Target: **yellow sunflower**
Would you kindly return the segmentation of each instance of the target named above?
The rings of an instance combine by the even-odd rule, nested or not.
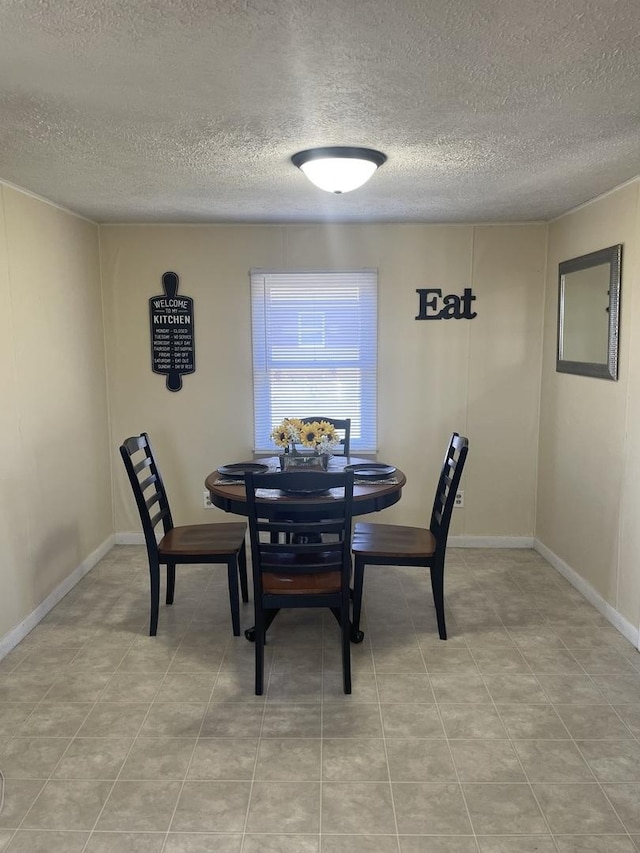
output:
[[[320,436],[325,436],[329,444],[337,444],[339,441],[339,437],[335,427],[333,424],[327,421],[322,421],[318,424],[319,428]]]
[[[284,447],[288,445],[290,441],[289,434],[286,428],[281,424],[273,429],[271,433],[271,437],[275,444],[281,447]]]
[[[303,445],[307,447],[315,448],[320,439],[322,433],[321,432],[318,421],[301,425],[300,434],[300,440]]]

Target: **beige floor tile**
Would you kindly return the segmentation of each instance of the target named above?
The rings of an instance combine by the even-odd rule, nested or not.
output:
[[[547,698],[537,678],[532,674],[521,672],[511,672],[506,674],[488,674],[484,676],[485,684],[494,702],[506,704],[523,703],[529,704],[544,703]]]
[[[293,833],[300,834],[317,833],[320,829],[320,795],[321,787],[319,782],[269,782],[255,781],[252,786],[247,823],[247,832],[256,833]]]
[[[254,779],[262,781],[310,781],[321,780],[321,739],[299,739],[289,738],[281,739],[271,738],[262,740],[259,744]]]
[[[171,832],[217,832],[230,833],[239,832],[244,829],[251,786],[249,782],[239,781],[230,782],[212,781],[185,782],[171,824]]]
[[[386,704],[397,702],[406,703],[416,702],[422,704],[436,702],[428,676],[422,673],[415,674],[411,673],[396,674],[390,673],[377,673],[376,677],[379,700]]]
[[[538,704],[500,705],[496,708],[510,737],[517,739],[567,739],[571,736],[554,708],[550,705]]]
[[[640,785],[636,784],[605,784],[603,789],[623,823],[626,830],[630,833],[640,833]]]
[[[166,846],[162,849],[162,853],[213,853],[240,853],[243,837],[241,833],[234,834],[182,833],[170,833],[167,837]]]
[[[247,737],[259,735],[264,713],[263,703],[250,703],[246,704],[234,703],[221,703],[213,702],[206,709],[199,736],[206,737]]]
[[[401,853],[477,853],[477,849],[475,841],[472,836],[401,836],[399,837]]]
[[[162,703],[173,703],[183,701],[187,696],[190,702],[206,702],[210,700],[216,679],[216,673],[189,672],[185,673],[169,672],[165,677],[160,686],[154,701]]]
[[[119,778],[123,780],[153,780],[157,779],[170,780],[184,780],[196,742],[196,738],[146,737],[141,737],[136,740],[131,749],[122,768]],[[110,740],[107,745],[112,745]]]
[[[242,853],[320,853],[320,837],[315,835],[287,835],[275,834],[271,835],[257,834],[246,834]]]
[[[322,741],[322,778],[327,781],[364,781],[381,782],[388,781],[389,777],[384,741],[380,738],[338,738],[334,739],[325,737]]]
[[[128,704],[124,703],[97,702],[86,716],[77,733],[78,737],[97,737],[116,738],[137,735],[151,706],[147,703]]]
[[[73,832],[55,831],[43,832],[35,830],[19,830],[11,841],[10,846],[5,848],[10,853],[82,853],[85,849],[85,845],[89,836],[89,832]]]
[[[14,737],[5,747],[0,755],[0,764],[5,780],[20,779],[48,779],[71,741],[66,738],[40,738]]]
[[[384,735],[388,738],[444,738],[444,730],[436,705],[402,704],[396,704],[386,705],[380,705]]]
[[[621,832],[623,827],[599,785],[595,784],[534,784],[533,789],[553,834],[616,834]]]
[[[512,745],[508,740],[484,739],[472,740],[450,740],[449,744],[460,782],[525,782],[525,777]]]
[[[112,832],[94,832],[90,838],[85,853],[134,853],[160,853],[166,837],[164,833],[134,833]]]
[[[203,702],[153,702],[138,734],[142,737],[164,736],[178,738],[197,737],[200,733],[202,722],[208,706]]]
[[[559,853],[637,853],[633,842],[627,835],[614,835],[586,836],[564,836],[555,837]]]
[[[632,783],[640,783],[640,744],[634,741],[625,740],[621,741],[605,741],[590,740],[576,742],[583,756],[597,779],[602,783],[613,783],[617,782]]]
[[[325,782],[322,786],[322,834],[366,834],[371,835],[395,833],[396,829],[390,787],[388,783],[367,782]]]
[[[258,739],[254,738],[198,738],[187,775],[189,780],[220,780],[224,779],[235,780],[249,780],[253,778],[258,745]]]
[[[495,784],[475,783],[463,785],[464,794],[474,831],[479,835],[523,835],[548,833],[547,825],[536,802],[529,784]]]
[[[335,738],[343,737],[347,738],[362,737],[378,738],[382,736],[382,728],[380,710],[378,704],[353,704],[347,705],[339,704],[324,704],[322,715],[322,737]]]
[[[454,704],[465,703],[476,704],[487,703],[491,704],[492,700],[482,677],[478,674],[456,675],[437,673],[432,673],[430,679],[437,703],[450,703]]]
[[[631,732],[620,719],[612,707],[607,705],[556,705],[555,708],[571,735],[576,739],[615,740],[631,738]]]
[[[507,738],[507,730],[503,724],[498,713],[493,705],[451,704],[440,704],[439,709],[442,719],[446,736],[450,738],[462,739],[481,738]]]
[[[300,704],[296,703],[282,704],[270,703],[265,706],[261,735],[266,738],[273,737],[280,738],[284,737],[303,738],[321,736],[321,708],[319,704]],[[255,731],[261,731],[258,726]],[[330,708],[335,706],[326,706]]]
[[[593,782],[593,774],[588,765],[573,742],[568,740],[523,740],[514,742],[515,750],[530,783],[558,783]]]
[[[614,704],[640,704],[640,671],[633,675],[606,675],[594,674],[592,678],[595,684],[604,696],[606,700]]]
[[[462,835],[470,833],[471,829],[459,784],[435,783],[393,783],[392,788],[399,834]]]
[[[449,747],[445,740],[441,740],[410,738],[405,739],[387,738],[386,744],[390,779],[394,782],[456,782],[457,778]]]
[[[96,825],[97,830],[138,832],[166,831],[169,827],[170,820],[179,795],[182,783],[175,781],[162,781],[117,781],[112,790]]]
[[[556,853],[556,847],[551,836],[547,835],[517,836],[509,835],[504,837],[488,836],[478,838],[478,842],[480,853]]]
[[[311,672],[296,670],[272,672],[268,680],[266,695],[268,702],[319,702],[322,697],[322,675],[320,671]]]
[[[103,807],[111,790],[112,785],[111,781],[86,780],[78,781],[55,780],[47,782],[25,818],[21,828],[30,829],[67,830],[91,830]]]

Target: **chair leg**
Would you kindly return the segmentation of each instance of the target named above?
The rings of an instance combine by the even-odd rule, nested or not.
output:
[[[166,601],[166,605],[172,605],[174,601],[176,569],[175,563],[167,563],[167,578]]]
[[[240,618],[239,601],[238,578],[238,563],[235,555],[227,560],[229,595],[232,620],[233,633],[235,637],[240,635]]]
[[[362,603],[365,562],[361,556],[356,554],[354,559],[353,582],[353,592],[352,596],[353,606],[353,615],[351,633],[352,642],[359,643],[364,639],[364,634],[360,630],[360,623]]]
[[[238,560],[242,602],[247,603],[249,599],[248,590],[247,570],[246,549],[246,543],[243,542],[239,553]]]
[[[255,619],[255,695],[263,695],[264,669],[264,655],[265,635],[264,612],[260,609],[256,608]]]
[[[342,652],[343,684],[343,689],[345,694],[351,694],[352,690],[351,681],[351,651],[350,647],[351,637],[351,628],[349,620],[349,598],[345,591],[341,611],[341,630]]]
[[[444,565],[437,564],[431,567],[431,582],[439,634],[441,640],[447,640],[444,605]]]
[[[149,567],[150,575],[150,627],[149,636],[157,636],[157,630],[159,610],[160,576],[159,564],[156,562],[152,562]]]

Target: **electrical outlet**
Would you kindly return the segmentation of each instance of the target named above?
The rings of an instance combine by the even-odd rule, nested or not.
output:
[[[203,490],[203,509],[212,509],[213,505],[210,498],[210,494],[208,490]]]
[[[456,508],[464,508],[464,490],[458,490],[455,497],[454,506]]]

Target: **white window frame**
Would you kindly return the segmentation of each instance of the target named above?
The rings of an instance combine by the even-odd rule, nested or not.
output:
[[[270,437],[271,429],[285,417],[322,416],[351,419],[351,454],[370,453],[377,450],[377,269],[284,271],[252,269],[250,273],[252,328],[254,409],[254,451],[260,453],[277,451]],[[315,315],[317,319],[317,329],[307,320]]]

